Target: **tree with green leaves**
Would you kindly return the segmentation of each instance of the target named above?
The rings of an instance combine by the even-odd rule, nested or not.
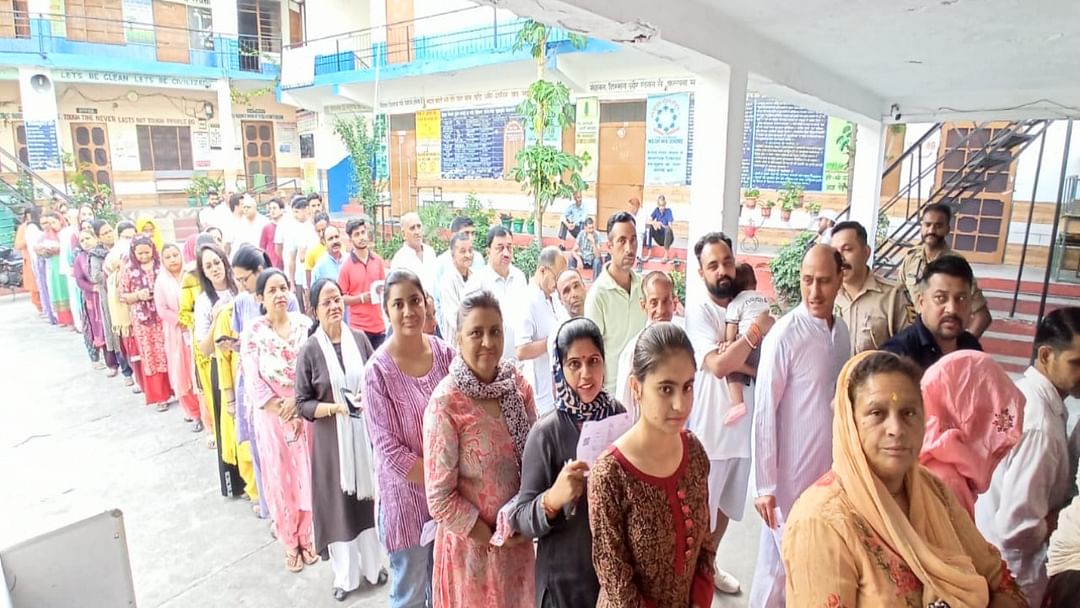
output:
[[[511,170],[511,177],[522,186],[522,190],[533,196],[533,211],[536,227],[536,243],[542,243],[543,231],[543,214],[551,203],[560,198],[569,198],[575,193],[583,191],[588,187],[580,173],[590,159],[587,153],[580,156],[557,149],[545,143],[544,134],[550,130],[560,134],[566,128],[574,124],[575,106],[570,99],[570,91],[564,83],[545,79],[545,69],[547,58],[547,45],[551,30],[548,26],[528,19],[518,34],[514,44],[514,51],[530,49],[537,66],[537,80],[529,87],[526,99],[519,104],[517,111],[524,118],[526,125],[535,135],[534,143],[521,150],[516,157],[517,166]],[[571,43],[577,48],[584,48],[585,37],[570,35]]]
[[[361,114],[346,118],[337,118],[333,124],[334,133],[340,138],[348,151],[353,170],[352,195],[360,200],[368,217],[374,221],[374,210],[384,186],[379,180],[376,165],[380,150],[380,144],[386,136],[386,117],[381,115],[374,121],[374,128],[369,127],[369,121]]]

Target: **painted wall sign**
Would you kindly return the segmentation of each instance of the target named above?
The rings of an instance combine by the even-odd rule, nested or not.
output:
[[[196,125],[196,119],[192,118],[171,118],[139,117],[95,114],[91,115],[78,113],[80,114],[62,114],[61,119],[69,121],[88,121],[106,123],[145,125],[190,126]]]
[[[77,107],[75,110],[76,114],[87,115],[94,115],[98,114],[98,110],[95,108]]]
[[[505,106],[515,104],[526,98],[527,90],[523,89],[507,89],[457,93],[438,95],[415,95],[398,98],[380,99],[379,106],[381,111],[392,111],[396,113],[403,113],[422,110],[432,107],[444,108],[466,106]]]
[[[841,152],[837,140],[847,123],[777,99],[759,95],[750,95],[747,100],[746,121],[743,144],[742,183],[744,187],[779,189],[790,183],[801,186],[808,192],[844,192],[847,187],[847,155]]]
[[[613,80],[589,82],[588,88],[590,93],[648,93],[665,92],[671,90],[679,91],[683,90],[688,91],[693,89],[696,85],[696,79],[692,77],[679,77],[675,78],[648,78]]]
[[[285,120],[285,116],[280,114],[269,114],[264,112],[256,113],[249,112],[247,113],[233,114],[233,118],[237,120],[260,120],[283,121]]]
[[[597,97],[586,97],[577,99],[575,126],[575,148],[574,153],[579,156],[586,154],[591,158],[585,163],[581,175],[586,182],[595,182],[597,178],[598,157],[599,153],[598,143],[599,127],[599,101]]]
[[[689,93],[677,93],[667,95],[651,96],[647,99],[646,122],[645,175],[645,184],[651,185],[668,184],[684,184],[686,180],[689,118]]]
[[[416,111],[416,153],[417,177],[421,179],[439,179],[441,168],[441,148],[442,144],[441,125],[441,118],[439,110]]]
[[[53,72],[54,80],[58,82],[115,84],[122,84],[166,88],[196,89],[200,88],[207,89],[212,88],[215,84],[215,79],[136,74],[119,72],[107,72],[76,70],[61,70]]]
[[[61,162],[55,121],[25,121],[25,126],[27,151],[30,168],[36,171],[57,170],[61,169]]]

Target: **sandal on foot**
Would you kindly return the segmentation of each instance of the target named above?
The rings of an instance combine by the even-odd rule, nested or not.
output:
[[[204,430],[204,426],[201,420],[195,420],[191,430],[194,433],[199,433]]]
[[[388,573],[385,568],[381,568],[378,575],[376,585],[381,586],[387,583],[388,579]]]
[[[169,409],[169,404],[164,402],[157,404],[157,412],[167,412]]]
[[[217,448],[215,439],[212,436],[207,438],[207,448],[211,450],[213,450]]]
[[[106,365],[104,363],[98,362],[94,362],[93,365],[93,369],[96,370],[102,370],[106,369]]]
[[[303,562],[307,565],[312,565],[318,562],[320,558],[314,551],[312,548],[302,548],[300,552]]]
[[[118,376],[119,370],[115,368],[110,368],[106,375],[106,376],[110,378]]]
[[[304,562],[299,554],[286,553],[286,566],[287,570],[294,573],[298,573],[302,571],[304,566]]]

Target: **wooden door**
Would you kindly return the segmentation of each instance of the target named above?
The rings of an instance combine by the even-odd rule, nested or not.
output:
[[[265,176],[265,184],[269,185],[275,183],[276,165],[275,147],[273,131],[273,123],[269,121],[242,121],[242,128],[245,166],[245,171],[249,188],[255,188],[257,175]]]
[[[1017,164],[1015,160],[1011,163],[995,167],[985,172],[985,184],[981,189],[965,191],[955,212],[950,238],[951,246],[973,263],[996,264],[1002,263],[1007,241],[1012,202],[1013,183]],[[951,123],[943,127],[941,152],[944,158],[937,172],[937,185],[949,179],[967,163],[969,159],[980,151],[992,137],[996,136],[1008,123],[997,122],[978,126],[973,123]],[[976,128],[976,132],[964,143],[964,138]]]
[[[190,63],[187,23],[187,4],[154,0],[153,5],[153,12],[157,59],[163,62]]]
[[[389,141],[391,209],[391,216],[398,217],[404,213],[416,210],[418,205],[414,195],[416,191],[416,130],[398,130],[390,133]]]
[[[599,152],[596,194],[598,203],[597,224],[601,229],[606,229],[608,217],[618,211],[629,210],[628,202],[630,198],[642,199],[644,186],[645,164],[645,122],[623,122],[617,123],[601,123],[599,135]]]
[[[414,0],[385,0],[387,31],[387,53],[386,62],[390,64],[399,63],[407,63],[413,60],[414,52],[413,44],[414,28]]]
[[[67,36],[68,40],[115,44],[124,44],[122,0],[65,0],[64,7],[64,13],[66,17]]]
[[[95,183],[112,187],[110,154],[109,154],[107,129],[104,124],[88,123],[73,123],[71,126],[73,147],[78,171]]]
[[[507,122],[503,132],[503,167],[502,174],[504,179],[510,179],[511,172],[517,165],[516,155],[525,147],[525,132],[521,121],[517,119],[512,119]]]
[[[289,15],[289,37],[291,45],[299,45],[304,41],[305,37],[303,16],[299,7],[290,6]],[[298,5],[302,7],[304,5]]]

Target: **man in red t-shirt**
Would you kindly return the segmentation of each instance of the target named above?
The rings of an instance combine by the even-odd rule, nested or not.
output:
[[[280,252],[275,245],[275,237],[278,224],[283,215],[284,203],[281,199],[274,197],[267,202],[267,213],[270,221],[264,226],[260,237],[259,246],[267,255],[271,261],[271,265],[279,269],[283,269],[283,264]]]
[[[346,233],[352,245],[352,251],[342,266],[338,280],[343,296],[344,303],[349,307],[348,323],[351,328],[365,333],[373,348],[377,349],[385,339],[386,327],[378,301],[373,299],[370,292],[371,285],[377,281],[383,281],[386,275],[385,264],[381,257],[369,249],[368,234],[368,221],[363,217],[349,219],[346,225]]]

